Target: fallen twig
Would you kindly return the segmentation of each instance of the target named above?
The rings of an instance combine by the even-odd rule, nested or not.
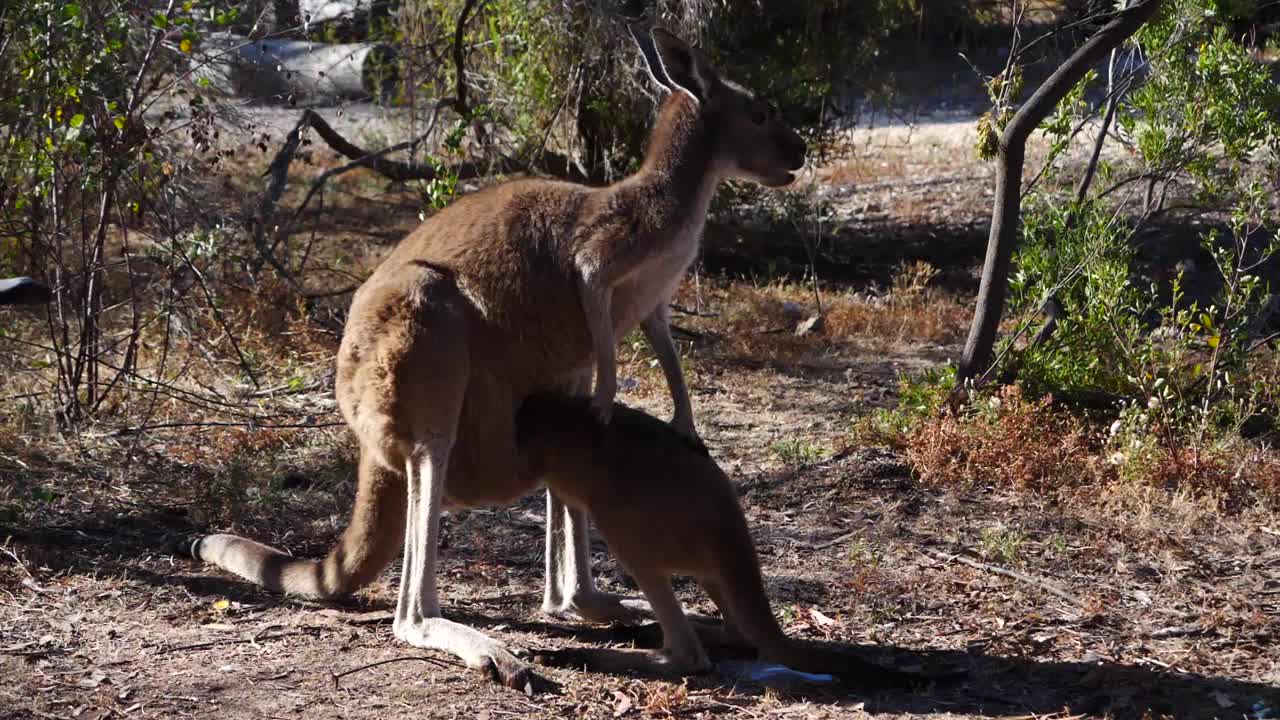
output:
[[[697,339],[704,337],[704,333],[680,326],[671,323],[670,328],[671,332],[683,335],[690,338]]]
[[[182,651],[195,650],[200,650],[222,645],[253,644],[264,641],[311,634],[312,633],[294,631],[275,634],[259,633],[253,636],[244,638],[226,638],[210,641],[186,645],[160,648],[159,654],[163,654]]]
[[[426,656],[402,656],[363,665],[337,674],[330,671],[330,676],[335,689],[339,689],[339,681],[342,677],[380,666],[403,661],[422,661],[443,667],[456,666],[467,670],[467,666],[459,662]]]
[[[317,611],[319,615],[336,619],[347,624],[358,625],[387,623],[394,620],[394,613],[387,611],[374,611],[358,613],[354,613],[332,608],[325,608]]]
[[[814,550],[822,550],[839,544],[856,535],[858,531],[854,530],[840,535],[834,538],[824,541],[815,543],[811,542],[798,542],[797,544],[805,549]]]
[[[253,429],[315,429],[329,427],[344,426],[345,422],[315,422],[271,424],[252,421],[235,422],[229,421],[204,421],[202,422],[185,422],[163,423],[123,428],[104,434],[103,437],[117,437],[163,429],[198,428],[229,427],[239,427]]]
[[[1150,633],[1149,637],[1153,639],[1165,639],[1185,636],[1198,633],[1204,630],[1203,626],[1198,622],[1194,622],[1185,625],[1168,627],[1156,630]]]
[[[720,317],[720,313],[703,312],[696,309],[690,309],[674,303],[669,304],[671,310],[677,313],[694,317],[707,318],[716,318]]]
[[[30,641],[16,646],[0,649],[0,655],[6,655],[26,658],[29,660],[55,655],[66,654],[67,650],[60,647],[38,647],[35,649],[28,649],[40,645],[40,641]]]
[[[925,553],[946,561],[952,561],[1038,587],[1048,593],[1076,606],[1083,606],[1083,602],[1080,598],[1048,581],[1013,570],[972,559],[962,555],[943,552],[926,547],[922,549]]]

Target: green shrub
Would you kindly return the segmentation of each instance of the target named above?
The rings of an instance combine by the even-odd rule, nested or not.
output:
[[[1170,430],[1193,430],[1199,438],[1209,429],[1232,429],[1259,412],[1275,413],[1270,373],[1257,360],[1268,354],[1257,333],[1272,300],[1263,274],[1277,249],[1276,220],[1265,183],[1280,159],[1280,90],[1269,80],[1267,70],[1213,21],[1212,0],[1172,0],[1136,40],[1151,63],[1150,77],[1123,100],[1117,112],[1118,136],[1136,150],[1135,166],[1122,172],[1105,165],[1099,175],[1106,187],[1080,205],[1062,203],[1053,190],[1042,188],[1024,201],[1024,239],[1010,283],[1012,309],[1027,322],[1051,295],[1067,310],[1047,344],[1016,348],[1004,356],[1018,368],[1019,377],[1037,392],[1102,393],[1159,406],[1161,422]],[[1176,202],[1196,213],[1224,218],[1225,230],[1209,229],[1201,237],[1202,250],[1213,260],[1188,298],[1181,273],[1166,285],[1142,283],[1135,233],[1154,218],[1169,215],[1167,195],[1185,186]],[[1064,148],[1073,124],[1056,121],[1046,127],[1056,149]],[[1149,187],[1133,218],[1124,201],[1136,184]],[[1066,110],[1082,107],[1077,97]]]

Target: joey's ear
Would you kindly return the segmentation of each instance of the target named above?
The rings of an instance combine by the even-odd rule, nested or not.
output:
[[[685,91],[700,102],[704,101],[720,78],[705,55],[665,29],[656,27],[645,38],[645,33],[632,25],[632,33],[644,56],[650,72],[655,80],[672,91]]]

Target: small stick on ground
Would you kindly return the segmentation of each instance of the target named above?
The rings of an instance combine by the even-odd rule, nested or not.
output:
[[[158,652],[162,654],[192,650],[200,650],[223,645],[250,644],[255,644],[262,641],[313,634],[308,632],[285,632],[273,634],[260,633],[251,637],[243,638],[226,638],[210,641],[186,645],[161,648]]]
[[[858,531],[854,530],[824,541],[818,542],[796,542],[797,545],[809,550],[819,550],[826,549],[839,544],[857,535]]]
[[[433,657],[423,656],[402,656],[363,665],[337,674],[330,671],[330,675],[334,689],[338,689],[340,679],[345,676],[392,663],[408,661],[420,661],[430,663],[442,667],[456,666],[467,670],[467,666],[461,663]]]
[[[1189,624],[1158,629],[1149,633],[1149,637],[1153,639],[1164,639],[1181,637],[1198,633],[1203,632],[1205,628],[1197,621]]]
[[[943,560],[957,562],[981,570],[1006,577],[1017,581],[1035,586],[1050,594],[1078,607],[1083,606],[1083,602],[1080,598],[1048,581],[1006,568],[975,560],[962,555],[938,551],[927,547],[921,549],[927,554]]]

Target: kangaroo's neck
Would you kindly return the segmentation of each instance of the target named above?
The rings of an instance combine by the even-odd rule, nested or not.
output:
[[[676,91],[671,93],[664,101],[650,139],[643,163],[634,180],[671,201],[664,204],[683,215],[689,213],[705,215],[705,207],[699,208],[692,206],[707,203],[719,178],[713,159],[713,136],[705,117],[699,110],[699,104],[685,92]]]

